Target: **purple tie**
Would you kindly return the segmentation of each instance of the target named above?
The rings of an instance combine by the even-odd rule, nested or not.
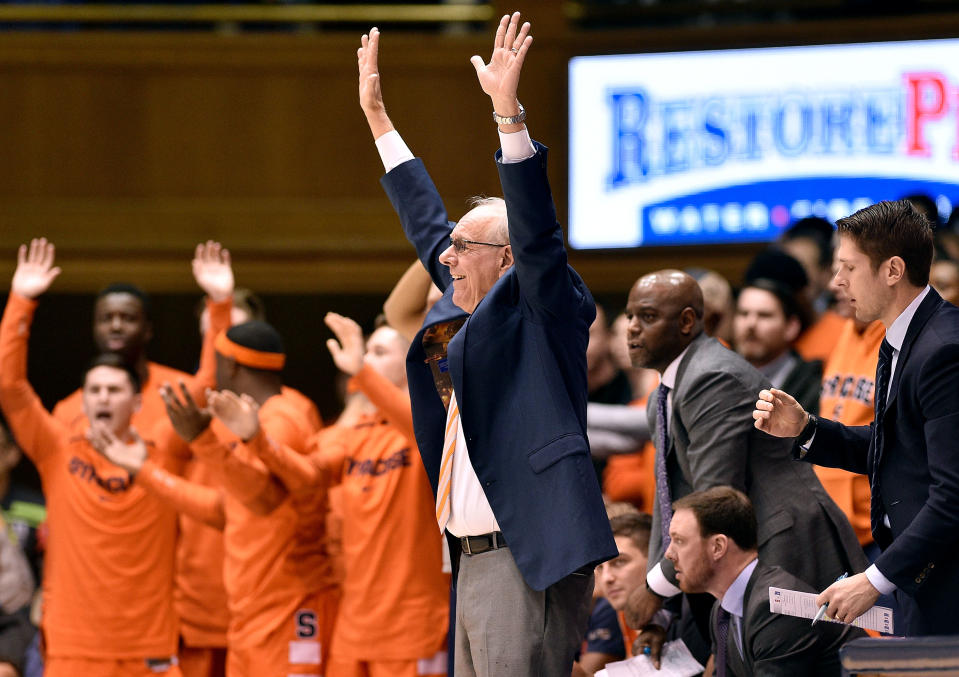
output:
[[[657,433],[656,480],[657,493],[660,509],[663,552],[670,545],[669,528],[672,516],[671,500],[666,467],[666,456],[668,449],[667,412],[667,400],[670,387],[660,383],[657,396]]]
[[[730,618],[730,613],[720,606],[718,610],[717,618],[716,637],[716,651],[715,672],[714,677],[726,677],[727,650],[727,646]]]

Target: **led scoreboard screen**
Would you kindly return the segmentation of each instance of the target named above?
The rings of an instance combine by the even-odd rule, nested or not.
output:
[[[581,249],[771,241],[794,220],[814,214],[835,220],[879,200],[900,198],[915,192],[928,193],[945,212],[959,196],[959,39],[649,54],[575,57],[569,63],[569,243]]]

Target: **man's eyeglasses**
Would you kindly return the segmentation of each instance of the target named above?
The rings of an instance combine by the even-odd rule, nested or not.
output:
[[[456,253],[463,253],[469,250],[468,249],[467,245],[478,245],[496,247],[504,247],[509,245],[507,244],[493,243],[469,240],[455,237],[451,234],[450,238],[450,242]]]

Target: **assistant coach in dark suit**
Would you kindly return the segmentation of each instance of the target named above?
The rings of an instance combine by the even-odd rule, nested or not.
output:
[[[532,39],[517,13],[500,21],[490,63],[472,57],[482,88],[491,97],[503,146],[496,162],[506,200],[483,199],[456,224],[448,222],[442,201],[420,160],[413,159],[384,112],[376,69],[378,33],[373,30],[360,51],[360,100],[388,172],[382,181],[409,238],[444,297],[431,310],[409,353],[407,367],[417,442],[437,498],[437,520],[448,535],[456,578],[455,674],[460,675],[567,675],[586,624],[592,589],[592,566],[617,554],[586,442],[586,350],[589,326],[595,315],[594,301],[580,277],[569,267],[546,176],[546,149],[529,141],[516,93],[520,69]]]
[[[819,603],[829,603],[828,613],[842,620],[852,620],[874,604],[880,593],[888,594],[895,590],[902,609],[906,635],[959,634],[959,366],[959,311],[927,286],[933,251],[932,226],[907,200],[877,203],[837,222],[840,241],[835,285],[847,296],[860,322],[883,321],[887,333],[880,350],[875,391],[876,419],[870,426],[849,427],[808,414],[788,395],[780,390],[762,391],[754,414],[757,428],[779,436],[797,438],[797,455],[805,461],[869,475],[872,492],[871,529],[883,552],[866,572],[832,585],[821,594]]]

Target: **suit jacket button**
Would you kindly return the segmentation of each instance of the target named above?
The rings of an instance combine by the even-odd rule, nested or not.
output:
[[[915,579],[915,583],[919,584],[922,583],[922,577],[920,576]]]

